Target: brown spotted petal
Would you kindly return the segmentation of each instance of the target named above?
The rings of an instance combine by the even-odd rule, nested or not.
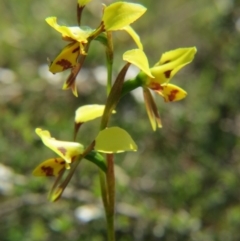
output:
[[[161,87],[161,89],[155,91],[159,94],[164,98],[165,102],[169,102],[178,101],[186,97],[187,93],[186,91],[179,87],[175,85],[171,84],[162,84]]]
[[[50,65],[49,68],[50,72],[55,73],[61,72],[67,69],[71,68],[77,64],[77,61],[80,51],[79,43],[78,42],[74,42],[67,45],[54,60]]]
[[[65,160],[66,164],[68,164],[72,162],[74,157],[82,154],[84,150],[84,146],[79,143],[75,142],[69,142],[56,140],[55,138],[51,137],[50,133],[48,131],[38,128],[35,130],[37,134],[42,140],[44,144],[56,153],[62,158]]]
[[[52,158],[43,162],[34,169],[33,174],[35,176],[58,176],[60,173],[65,167],[65,160],[62,158]]]

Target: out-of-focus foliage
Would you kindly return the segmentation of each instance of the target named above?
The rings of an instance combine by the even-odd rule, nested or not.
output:
[[[117,241],[143,241],[148,240],[177,241],[208,241],[212,240],[227,241],[240,240],[240,181],[240,111],[240,7],[237,0],[197,0],[193,1],[187,0],[152,1],[138,0],[149,9],[134,26],[143,41],[145,51],[153,66],[163,52],[180,47],[196,46],[198,51],[194,62],[174,77],[174,82],[180,84],[188,93],[187,99],[178,103],[165,103],[158,97],[158,107],[161,112],[163,128],[153,134],[139,94],[125,96],[111,122],[127,130],[136,141],[139,151],[135,153],[119,154],[116,163],[117,193],[117,215],[116,217]],[[61,199],[56,203],[48,203],[47,194],[53,180],[33,177],[31,173],[35,166],[49,157],[51,151],[45,149],[33,130],[37,127],[44,127],[59,139],[72,140],[75,110],[81,105],[96,103],[105,104],[105,88],[101,84],[105,79],[105,69],[99,64],[104,63],[104,48],[97,43],[93,44],[78,80],[79,98],[75,98],[70,91],[62,91],[61,88],[66,76],[62,74],[52,75],[47,68],[47,56],[52,60],[65,44],[55,32],[43,21],[46,17],[55,15],[63,23],[75,24],[76,0],[29,1],[3,0],[0,4],[1,21],[0,26],[0,154],[0,227],[1,241],[23,241],[81,240],[105,241],[105,228],[96,167],[86,161],[82,162],[77,173]],[[121,60],[123,52],[135,46],[129,36],[124,31],[114,34],[114,46],[117,51],[114,68],[119,70],[123,64]],[[101,16],[101,1],[92,1],[87,7],[82,23],[94,27]],[[79,138],[87,143],[95,136],[100,125],[99,120],[95,120],[81,129]],[[113,3],[109,0],[105,4]]]

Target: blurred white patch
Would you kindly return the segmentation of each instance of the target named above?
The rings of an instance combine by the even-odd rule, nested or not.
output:
[[[105,86],[107,85],[107,68],[104,66],[99,66],[93,69],[93,74],[97,82],[102,85]]]
[[[12,169],[2,164],[0,164],[0,193],[3,195],[10,195],[13,191],[14,187],[16,184],[20,185],[24,185],[26,182],[24,176],[19,175],[15,173],[14,172]]]
[[[90,73],[89,69],[85,68],[81,68],[80,73],[78,74],[76,79],[77,83],[79,83],[87,81],[90,77]]]
[[[0,91],[0,102],[5,103],[12,100],[13,99],[21,95],[22,93],[22,87],[21,85],[17,83],[14,83],[12,84],[1,86]]]
[[[1,34],[2,40],[7,42],[10,46],[19,47],[20,47],[21,43],[21,40],[25,37],[23,33],[22,32],[18,30],[19,26],[14,28],[14,26],[12,26],[8,28],[7,27],[5,31],[1,32]]]
[[[151,189],[155,185],[156,181],[153,179],[147,176],[142,176],[144,177],[140,178],[139,183],[142,190],[146,190],[147,191]]]
[[[153,232],[154,236],[158,237],[156,238],[161,238],[163,236],[165,232],[165,227],[164,229],[163,225],[159,224],[155,226],[154,225]]]
[[[11,70],[6,68],[0,68],[0,102],[7,102],[20,95],[21,95],[22,91],[21,85],[20,84],[16,82],[17,76],[14,71]]]
[[[77,219],[84,223],[86,223],[99,218],[103,216],[102,209],[95,205],[92,205],[88,204],[90,205],[85,205],[78,207],[75,211],[75,215]]]
[[[135,67],[137,66],[131,65],[130,66],[126,74],[125,78],[126,80],[135,78],[140,71],[139,68]]]
[[[143,91],[142,88],[138,88],[132,91],[131,92],[132,95],[137,102],[141,103],[145,102],[144,101]]]
[[[39,76],[44,79],[50,84],[53,85],[57,85],[61,83],[62,83],[63,75],[62,73],[52,74],[49,70],[49,66],[46,64],[42,65],[41,65],[38,70]]]
[[[11,84],[16,81],[16,76],[15,72],[9,69],[5,68],[0,68],[0,82],[2,82],[4,84]]]
[[[233,0],[215,0],[215,3],[217,7],[221,13],[226,14],[230,11],[233,6]]]
[[[238,18],[235,23],[235,27],[238,32],[240,32],[240,18]]]
[[[123,186],[127,186],[129,184],[130,178],[127,174],[124,169],[119,166],[115,165],[114,168],[115,166],[115,173],[116,179],[118,183],[119,184]]]
[[[134,218],[138,218],[140,216],[140,212],[138,208],[135,206],[125,203],[118,203],[116,207],[117,212],[128,217]]]
[[[1,164],[0,167],[0,193],[6,195],[11,194],[13,189],[13,185],[12,180],[14,174],[13,173],[11,169],[6,167],[5,166]]]

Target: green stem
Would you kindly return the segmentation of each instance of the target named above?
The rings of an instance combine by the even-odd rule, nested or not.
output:
[[[108,240],[111,241],[115,241],[115,230],[114,226],[115,208],[115,182],[114,163],[114,158],[113,154],[107,154],[107,168],[108,166],[107,173],[107,179],[108,197],[109,202],[108,205],[108,211],[107,215],[108,229]]]
[[[122,87],[121,98],[128,93],[137,88],[142,86],[142,80],[141,75],[137,75],[136,78],[125,81]]]
[[[108,73],[107,84],[107,94],[108,96],[111,90],[112,84],[112,74],[113,60],[114,56],[113,52],[113,48],[112,33],[108,31],[106,32],[107,40],[106,56],[107,62],[107,69]]]
[[[77,20],[79,27],[81,24],[81,20],[82,12],[85,6],[81,7],[80,8],[79,4],[77,4]]]
[[[108,214],[108,206],[109,206],[108,204],[109,202],[108,198],[108,194],[106,182],[106,177],[104,172],[99,168],[99,176],[101,191],[101,195],[105,211],[106,219],[108,219],[107,212]]]
[[[112,82],[112,63],[108,62],[107,63],[107,75],[108,73],[107,80],[107,94],[108,96],[111,90]]]

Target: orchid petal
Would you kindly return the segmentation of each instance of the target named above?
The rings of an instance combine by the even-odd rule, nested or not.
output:
[[[57,18],[55,17],[49,17],[45,19],[47,23],[57,31],[61,33],[63,38],[65,38],[66,37],[81,43],[86,43],[88,42],[88,38],[90,34],[91,33],[94,31],[89,29],[85,30],[84,30],[77,26],[71,27],[64,26],[60,26],[57,22]]]
[[[54,74],[55,73],[61,72],[67,69],[71,68],[76,65],[78,56],[79,56],[79,44],[78,42],[74,42],[67,45],[54,60],[50,65],[49,70],[51,72]]]
[[[105,7],[104,12],[102,19],[104,25],[104,29],[107,31],[112,31],[119,30],[124,27],[132,23],[142,16],[146,10],[147,9],[143,6],[139,4],[130,3],[124,2],[117,2]]]
[[[167,52],[163,54],[162,55],[158,63],[156,63],[156,65],[160,65],[165,64],[169,62],[171,62],[180,58],[183,56],[185,56],[185,61],[187,62],[191,62],[193,60],[194,56],[197,51],[196,47],[190,47],[188,48],[180,48],[173,50]]]
[[[143,72],[149,76],[149,77],[154,78],[154,77],[151,73],[149,66],[148,60],[143,50],[139,49],[135,49],[127,51],[123,54],[123,60],[124,60],[132,64],[133,64],[143,71]]]
[[[58,176],[62,169],[63,170],[65,167],[65,162],[63,158],[52,158],[43,162],[34,169],[33,174],[35,176]]]
[[[162,84],[162,90],[156,91],[158,93],[164,98],[165,102],[169,102],[178,101],[186,97],[187,93],[186,91],[179,87],[175,85],[171,84]]]
[[[83,153],[84,149],[84,148],[80,143],[74,142],[69,142],[56,140],[55,138],[51,137],[50,133],[46,130],[43,130],[39,128],[35,128],[37,129],[35,130],[37,134],[42,140],[44,144],[56,153],[62,158],[64,159],[66,163],[71,163],[74,157],[79,155]]]
[[[76,111],[75,116],[75,122],[78,123],[82,123],[90,121],[102,116],[105,108],[105,105],[100,105],[94,104],[92,105],[87,105],[79,107]],[[116,111],[111,112],[114,113],[116,113]]]
[[[197,51],[195,47],[191,47],[193,48],[182,48],[167,52],[163,54],[159,62],[152,68],[151,67],[151,72],[155,77],[155,78],[160,84],[169,82],[172,77],[182,68],[186,65],[190,63],[193,59],[196,52]]]

